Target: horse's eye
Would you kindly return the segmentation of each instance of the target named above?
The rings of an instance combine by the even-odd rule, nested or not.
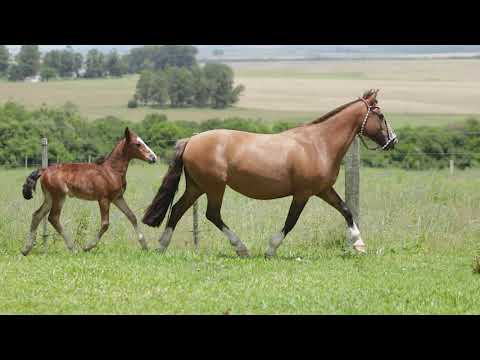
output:
[[[141,146],[141,143],[136,143],[136,146],[139,147]]]

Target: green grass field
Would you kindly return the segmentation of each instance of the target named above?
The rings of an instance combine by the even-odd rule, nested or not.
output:
[[[1,170],[1,183],[3,190],[0,195],[0,264],[0,313],[9,314],[329,314],[480,314],[480,275],[472,272],[473,257],[480,254],[480,194],[478,190],[479,170],[458,171],[451,177],[447,171],[421,172],[397,170],[362,169],[361,186],[361,220],[363,237],[369,247],[367,256],[353,255],[343,250],[344,220],[331,208],[316,198],[311,200],[296,227],[278,251],[278,258],[268,261],[262,257],[270,236],[281,228],[288,210],[289,199],[265,202],[250,200],[228,189],[223,208],[223,219],[243,240],[252,253],[252,259],[238,259],[224,236],[202,216],[207,206],[204,196],[199,201],[201,245],[198,255],[193,251],[191,210],[180,222],[169,250],[165,255],[140,251],[130,224],[116,208],[111,211],[111,226],[97,249],[89,253],[69,254],[59,236],[51,235],[45,252],[39,236],[34,251],[26,258],[19,254],[29,227],[31,213],[41,204],[41,193],[36,193],[33,200],[25,201],[21,195],[21,187],[29,170]],[[138,163],[129,169],[126,200],[139,218],[154,195],[166,170],[163,165],[148,166]],[[62,223],[81,246],[93,236],[99,224],[97,204],[70,199],[65,204]],[[152,249],[156,247],[160,229],[143,228]],[[335,187],[343,194],[343,175]]]

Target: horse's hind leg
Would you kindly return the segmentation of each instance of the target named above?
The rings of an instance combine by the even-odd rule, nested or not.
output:
[[[32,219],[31,223],[30,232],[25,245],[21,253],[26,257],[32,249],[35,241],[37,228],[43,218],[47,215],[51,208],[52,204],[52,199],[50,193],[44,191],[44,201],[40,208],[32,214]]]
[[[187,174],[186,179],[186,188],[185,192],[177,203],[173,207],[167,223],[166,228],[159,240],[160,244],[158,251],[163,253],[167,249],[171,241],[174,229],[179,221],[185,213],[203,193],[190,179]]]
[[[206,217],[210,221],[227,236],[232,246],[235,247],[237,255],[240,257],[249,257],[249,253],[247,248],[240,239],[223,221],[221,217],[221,208],[224,194],[225,190],[225,185],[223,188],[215,193],[207,193],[208,203]]]
[[[63,238],[65,242],[66,246],[70,251],[74,251],[75,247],[74,243],[70,237],[65,232],[60,222],[60,216],[65,200],[65,195],[61,196],[56,196],[52,198],[52,207],[48,218],[50,223],[55,229]]]
[[[268,258],[274,257],[278,248],[282,243],[284,239],[288,234],[292,230],[296,224],[309,198],[307,197],[297,196],[296,198],[294,195],[285,224],[282,230],[271,238],[270,243],[265,255]]]
[[[144,236],[142,232],[139,230],[138,225],[137,219],[133,212],[131,211],[123,197],[120,197],[113,202],[118,209],[124,213],[124,214],[128,219],[131,223],[138,237],[138,240],[143,250],[148,250],[148,246]]]
[[[336,192],[333,188],[330,188],[325,191],[318,195],[318,196],[340,212],[344,217],[347,223],[348,227],[348,234],[350,245],[351,247],[352,243],[354,248],[357,252],[364,253],[366,252],[366,247],[360,235],[360,232],[356,223],[354,222],[352,213],[345,203]]]
[[[99,206],[101,214],[101,227],[96,237],[89,242],[84,248],[84,251],[89,251],[95,247],[96,247],[102,236],[108,229],[109,225],[109,216],[110,200],[106,199],[103,199],[99,201]]]

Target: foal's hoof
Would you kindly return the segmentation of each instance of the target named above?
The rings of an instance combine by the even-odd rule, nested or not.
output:
[[[167,249],[165,248],[160,247],[156,249],[155,248],[155,252],[158,254],[165,254],[165,253]]]
[[[27,256],[29,254],[30,250],[23,249],[22,251],[21,249],[21,253],[23,256]]]
[[[241,249],[240,249],[236,251],[237,255],[241,258],[249,258],[250,256],[249,252],[247,248],[243,248]]]

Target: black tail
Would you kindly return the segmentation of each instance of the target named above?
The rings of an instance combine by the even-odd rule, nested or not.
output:
[[[163,180],[163,182],[157,194],[146,211],[142,221],[145,224],[152,227],[159,227],[162,223],[166,215],[168,210],[171,206],[178,188],[183,169],[183,155],[189,139],[178,140],[176,147],[176,151],[175,156]]]
[[[32,190],[35,191],[37,181],[41,176],[41,170],[37,170],[33,172],[32,172],[27,178],[22,190],[23,196],[26,200],[29,200],[33,198]]]

